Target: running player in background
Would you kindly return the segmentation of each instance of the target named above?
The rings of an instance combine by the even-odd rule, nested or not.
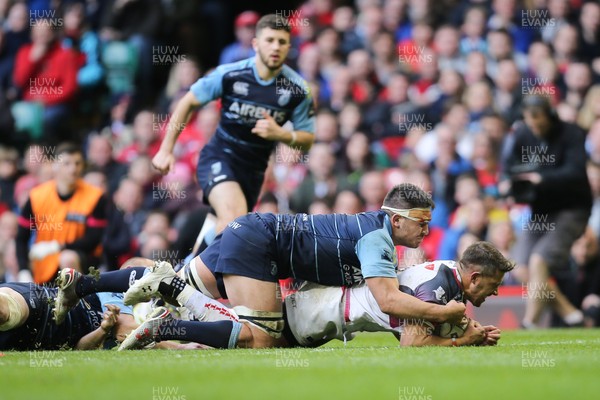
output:
[[[166,136],[152,162],[153,166],[164,174],[172,170],[175,162],[173,151],[177,138],[195,109],[216,99],[221,98],[221,119],[215,134],[201,152],[197,169],[198,180],[203,192],[204,202],[209,204],[216,214],[216,225],[210,226],[212,219],[208,217],[203,230],[202,243],[196,254],[202,251],[229,222],[253,209],[259,196],[270,155],[277,143],[282,142],[305,151],[310,148],[314,140],[314,108],[308,85],[297,73],[284,64],[291,45],[289,23],[280,16],[271,14],[263,17],[257,22],[256,35],[252,44],[256,54],[253,58],[220,66],[214,71],[196,82],[176,106],[167,128]],[[282,127],[288,120],[293,123],[293,131]]]

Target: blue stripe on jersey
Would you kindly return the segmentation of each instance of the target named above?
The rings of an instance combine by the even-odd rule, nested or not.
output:
[[[359,218],[358,219],[358,214],[355,215],[357,223],[359,230],[360,235],[362,238],[363,234],[362,229]]]
[[[314,239],[314,245],[315,259],[315,263],[316,275],[318,281],[319,279],[319,275],[318,254],[318,244],[316,232],[314,222],[314,216],[312,215],[310,216],[311,220],[311,223],[313,231]]]
[[[295,231],[296,225],[295,223],[296,221],[294,217],[292,231],[292,236],[290,254],[290,268],[293,278],[297,278],[296,277],[293,264],[293,260],[294,246],[296,234]]]
[[[340,269],[342,279],[344,279],[344,271],[341,257],[340,246],[341,239],[340,238],[337,221],[337,214],[334,214],[334,221],[335,229],[337,237],[337,248],[338,262]]]

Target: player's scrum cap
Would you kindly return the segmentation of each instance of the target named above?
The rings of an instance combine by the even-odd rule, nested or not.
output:
[[[394,213],[411,220],[418,222],[426,222],[431,221],[431,208],[422,208],[400,209],[394,208],[386,206],[382,206],[381,209],[386,210],[392,211]]]
[[[252,26],[256,25],[256,24],[260,18],[259,14],[253,11],[245,11],[238,15],[235,20],[235,27]]]

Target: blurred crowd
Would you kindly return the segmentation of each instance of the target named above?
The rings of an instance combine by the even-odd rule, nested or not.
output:
[[[308,83],[316,104],[316,143],[306,155],[280,143],[273,155],[257,212],[354,213],[378,209],[387,191],[398,182],[411,182],[431,194],[436,203],[429,234],[419,249],[399,249],[401,266],[434,259],[456,259],[467,246],[477,240],[489,240],[508,257],[528,222],[528,206],[511,202],[499,194],[502,152],[515,124],[521,119],[521,100],[529,93],[548,97],[561,120],[575,123],[587,132],[588,175],[595,201],[587,231],[573,246],[571,259],[557,279],[564,281],[563,291],[578,305],[584,301],[599,306],[600,218],[600,5],[597,1],[571,0],[307,0],[295,9],[270,10],[288,17],[294,33],[288,62]],[[52,151],[58,142],[69,140],[82,144],[87,165],[83,179],[103,189],[111,208],[103,244],[111,256],[101,261],[105,269],[117,268],[119,261],[130,255],[182,260],[190,249],[206,212],[194,176],[199,151],[213,133],[219,121],[219,103],[211,103],[197,112],[183,130],[175,150],[178,161],[174,172],[162,177],[150,166],[177,100],[214,65],[200,62],[202,55],[195,46],[193,24],[188,16],[199,14],[197,2],[126,0],[92,1],[0,1],[0,127],[4,145],[0,151],[0,275],[13,280],[17,271],[14,241],[19,211],[31,188],[52,178]],[[222,48],[220,64],[253,56],[251,41],[259,14],[248,10],[238,15],[232,27],[237,41]],[[517,284],[517,277],[507,276],[504,283]],[[48,68],[37,68],[41,59]]]

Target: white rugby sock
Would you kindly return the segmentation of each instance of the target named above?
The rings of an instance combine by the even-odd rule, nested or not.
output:
[[[188,285],[177,298],[178,302],[188,309],[201,321],[216,321],[225,320],[238,321],[238,318],[234,311],[230,309],[218,301],[210,298]]]

